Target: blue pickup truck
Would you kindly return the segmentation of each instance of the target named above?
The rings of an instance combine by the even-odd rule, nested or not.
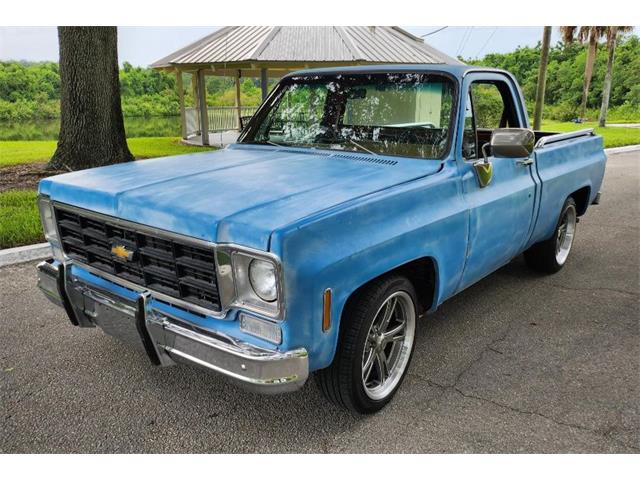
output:
[[[40,287],[49,299],[64,308],[74,326],[100,327],[107,333],[141,348],[155,365],[193,364],[222,374],[254,390],[271,393],[298,390],[312,373],[325,396],[337,405],[363,414],[377,411],[390,401],[402,382],[414,350],[415,333],[421,316],[434,311],[440,304],[522,254],[532,269],[552,274],[565,266],[574,240],[578,219],[599,199],[606,161],[601,139],[590,130],[561,134],[531,131],[518,82],[506,71],[456,65],[395,65],[307,70],[285,76],[244,128],[237,143],[222,150],[127,163],[64,174],[40,181],[38,202],[44,230],[54,256],[38,266]]]

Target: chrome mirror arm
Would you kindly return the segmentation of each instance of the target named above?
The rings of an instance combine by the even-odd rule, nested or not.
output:
[[[482,145],[481,149],[484,161],[485,165],[486,164],[490,163],[488,159],[489,154],[488,153],[488,147],[489,149],[491,145],[490,142],[487,142]]]

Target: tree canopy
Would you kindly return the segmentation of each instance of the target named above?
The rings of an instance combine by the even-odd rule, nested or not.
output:
[[[58,64],[53,62],[38,62],[0,61],[0,121],[59,117],[60,84]],[[567,120],[575,117],[581,100],[586,53],[586,46],[577,43],[567,44],[560,42],[550,49],[545,100],[544,119]],[[124,116],[158,116],[179,115],[179,107],[175,75],[132,65],[125,61],[119,71]],[[610,118],[639,121],[640,117],[640,60],[640,40],[635,34],[620,39],[616,52],[616,61],[610,101]],[[529,110],[533,110],[540,53],[540,45],[533,47],[520,47],[509,53],[489,54],[479,59],[462,59],[467,63],[501,68],[512,71],[522,86]],[[601,100],[607,57],[607,48],[599,48],[588,99],[588,117],[596,119]],[[234,106],[235,94],[233,79],[209,76],[207,80],[208,103],[212,106]],[[241,84],[242,103],[247,106],[258,105],[262,99],[258,79],[244,78]],[[185,74],[184,83],[187,104],[192,106],[190,75]]]
[[[550,49],[546,88],[544,117],[559,120],[568,120],[575,117],[581,101],[584,70],[586,58],[586,47],[579,44],[565,44],[560,42]],[[640,76],[640,40],[636,35],[620,39],[616,52],[616,62],[610,104],[613,108],[611,114],[623,119],[636,120],[640,119],[640,85],[637,80]],[[535,95],[540,54],[540,45],[533,47],[519,47],[513,52],[501,54],[489,54],[480,59],[465,59],[467,63],[505,69],[513,73],[521,85],[528,107],[532,110]],[[589,117],[597,118],[597,111],[600,107],[602,99],[602,90],[607,60],[607,49],[599,47],[587,105]]]

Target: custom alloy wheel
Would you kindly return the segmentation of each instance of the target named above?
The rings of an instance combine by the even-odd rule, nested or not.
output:
[[[369,329],[362,357],[362,380],[364,389],[368,397],[374,400],[383,399],[393,391],[400,381],[408,364],[415,335],[415,310],[412,299],[407,292],[399,291],[389,296],[379,308]]]
[[[565,202],[560,212],[559,219],[554,232],[552,236],[546,240],[535,244],[528,249],[524,254],[527,265],[534,270],[544,273],[554,273],[559,271],[565,264],[568,258],[575,238],[577,221],[578,221],[576,204],[573,198],[569,197]]]
[[[383,408],[392,398],[400,386],[407,370],[413,350],[416,328],[416,295],[413,285],[407,278],[397,275],[391,275],[374,281],[360,289],[349,299],[342,315],[338,343],[333,362],[330,366],[316,373],[315,378],[323,394],[333,403],[357,413],[374,413]]]
[[[575,204],[568,204],[563,212],[556,234],[556,261],[559,265],[563,265],[566,261],[570,252],[575,234],[577,221],[577,214]]]

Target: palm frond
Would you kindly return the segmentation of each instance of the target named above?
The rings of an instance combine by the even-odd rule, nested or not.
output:
[[[559,28],[560,34],[561,32],[562,39],[565,44],[569,44],[573,43],[576,31],[578,27],[576,26],[560,26]]]

